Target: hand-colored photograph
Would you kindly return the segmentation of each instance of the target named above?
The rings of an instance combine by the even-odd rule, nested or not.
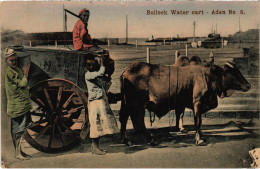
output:
[[[260,168],[259,83],[259,1],[253,1],[89,1],[6,1],[0,3],[1,53],[1,168],[8,168],[256,168]]]

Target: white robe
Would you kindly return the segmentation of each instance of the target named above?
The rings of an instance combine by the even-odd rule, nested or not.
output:
[[[94,100],[89,102],[88,109],[90,125],[90,138],[97,138],[101,136],[109,134],[118,133],[119,131],[119,129],[117,125],[117,122],[111,109],[106,99],[97,99],[99,100]]]

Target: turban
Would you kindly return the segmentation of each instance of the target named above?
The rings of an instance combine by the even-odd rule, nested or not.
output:
[[[87,11],[87,9],[85,8],[81,10],[78,15],[80,16],[83,12]]]

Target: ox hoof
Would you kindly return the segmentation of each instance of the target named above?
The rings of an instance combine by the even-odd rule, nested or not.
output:
[[[206,146],[208,144],[203,140],[196,140],[196,145],[199,146]]]
[[[177,127],[173,127],[172,131],[175,132],[179,132],[181,130]]]
[[[152,146],[158,146],[160,144],[153,140],[147,143],[149,144],[147,145]]]
[[[186,129],[182,128],[180,130],[181,133],[187,133],[188,131]]]
[[[182,128],[174,127],[173,130],[175,132],[187,133],[188,131],[184,128]]]
[[[123,139],[122,142],[122,144],[124,144],[128,146],[132,146],[134,144],[130,143],[132,142],[127,139]]]

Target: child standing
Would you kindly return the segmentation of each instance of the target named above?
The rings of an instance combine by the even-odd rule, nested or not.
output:
[[[10,48],[6,48],[4,55],[5,59],[8,66],[6,70],[5,77],[5,86],[7,98],[7,113],[11,118],[11,132],[14,145],[15,149],[15,158],[22,160],[28,159],[29,155],[25,154],[21,149],[21,145],[23,137],[24,131],[32,122],[30,113],[31,105],[28,88],[27,83],[27,79],[22,70],[18,66],[18,57],[19,53],[26,53],[22,51],[18,52]],[[24,73],[28,75],[28,69]]]
[[[107,151],[99,149],[99,137],[108,134],[112,134],[119,131],[115,118],[108,103],[107,96],[106,96],[104,76],[105,70],[103,59],[103,55],[101,58],[101,64],[100,69],[98,63],[93,56],[86,56],[86,60],[85,58],[87,71],[85,74],[85,80],[87,85],[88,93],[88,102],[89,100],[88,109],[90,125],[90,137],[92,141],[92,154],[105,155]]]

